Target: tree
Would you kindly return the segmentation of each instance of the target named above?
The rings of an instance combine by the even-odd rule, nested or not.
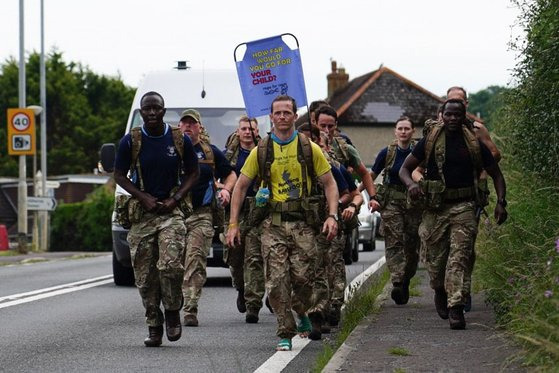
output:
[[[492,129],[492,125],[495,113],[501,108],[504,103],[503,100],[503,94],[509,90],[507,88],[500,86],[490,86],[475,93],[470,94],[468,99],[469,103],[468,111],[473,114],[478,115],[483,119],[486,126],[490,129]]]
[[[88,68],[74,62],[66,63],[61,52],[54,50],[46,57],[47,105],[47,129],[48,175],[90,172],[97,164],[99,147],[104,142],[116,142],[122,135],[123,125],[126,121],[134,95],[134,89],[125,85],[120,78],[109,77],[97,75]],[[10,107],[18,107],[18,65],[16,59],[10,58],[0,67],[0,123],[6,123],[6,109]],[[39,104],[39,54],[35,52],[29,56],[26,66],[27,104]],[[17,157],[7,156],[6,126],[0,126],[0,176],[17,176]]]
[[[522,11],[518,21],[526,32],[525,38],[518,38],[511,43],[512,48],[520,53],[520,59],[514,70],[514,76],[518,85],[507,94],[505,116],[499,123],[498,129],[501,135],[506,137],[506,143],[515,159],[519,161],[524,169],[534,172],[548,179],[559,179],[559,12],[559,2],[555,0],[519,0],[515,2]]]

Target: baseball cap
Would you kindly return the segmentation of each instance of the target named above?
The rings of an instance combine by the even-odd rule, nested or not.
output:
[[[195,120],[199,123],[201,123],[201,118],[200,114],[197,110],[193,109],[187,109],[182,112],[180,119],[181,120],[186,117],[190,117]]]

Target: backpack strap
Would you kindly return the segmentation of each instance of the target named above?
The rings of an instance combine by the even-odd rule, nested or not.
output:
[[[425,165],[427,166],[429,162],[429,159],[434,149],[435,151],[435,160],[440,178],[445,183],[443,171],[443,167],[445,160],[445,152],[446,138],[442,130],[444,127],[444,122],[437,122],[431,129],[426,138],[425,145]],[[441,132],[443,134],[441,137]]]
[[[257,147],[257,157],[259,169],[259,176],[262,181],[263,186],[269,189],[270,195],[270,199],[272,199],[271,176],[271,165],[273,161],[274,155],[273,146],[273,142],[270,137],[271,136],[266,136],[259,141]]]
[[[211,147],[207,142],[202,141],[199,143],[203,151],[205,156],[205,160],[198,160],[199,164],[206,164],[211,166],[213,172],[215,173],[215,164],[214,155],[213,151]]]
[[[397,148],[398,144],[396,139],[387,148],[387,153],[385,161],[385,166],[383,172],[383,184],[388,185],[388,179],[389,173],[391,170],[394,164],[396,157]]]
[[[309,191],[307,183],[307,176],[309,176],[311,180],[311,186],[310,195],[317,195],[318,193],[316,172],[315,172],[312,154],[312,147],[310,139],[300,132],[298,135],[298,155],[297,153],[298,160],[301,166],[302,178],[302,188],[303,186],[302,194],[305,196],[309,196]]]
[[[144,185],[141,170],[141,166],[139,160],[139,155],[141,147],[142,141],[142,132],[141,127],[136,127],[131,129],[130,133],[131,135],[132,146],[131,153],[130,172],[131,176],[134,172],[136,172],[138,179],[140,183],[140,190],[144,192]]]
[[[338,156],[342,155],[341,156],[342,159],[338,159],[338,161],[342,164],[347,167],[349,164],[350,159],[348,151],[348,144],[346,140],[342,137],[333,137],[333,141],[337,143],[337,149],[339,150],[339,154],[335,154]]]
[[[479,176],[483,168],[483,163],[481,153],[481,148],[478,140],[473,131],[473,126],[463,125],[462,128],[463,135],[472,160],[475,197],[478,204],[481,204],[481,196],[479,192]]]

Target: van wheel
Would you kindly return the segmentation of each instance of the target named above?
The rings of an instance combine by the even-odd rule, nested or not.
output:
[[[115,253],[113,251],[113,262],[112,260],[113,268],[113,273],[114,281],[115,285],[120,286],[134,286],[135,282],[133,268],[124,266],[119,262],[117,258]]]

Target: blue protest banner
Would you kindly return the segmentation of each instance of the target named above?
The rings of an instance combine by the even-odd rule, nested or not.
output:
[[[246,45],[246,50],[242,60],[237,61],[235,54],[236,67],[248,117],[256,117],[270,114],[270,104],[276,96],[285,94],[294,98],[299,107],[307,105],[307,100],[300,54],[297,42],[297,49],[292,49],[283,41],[282,36],[289,35],[296,39],[293,34],[284,34],[276,36],[240,44],[235,48],[235,52],[242,45]]]

